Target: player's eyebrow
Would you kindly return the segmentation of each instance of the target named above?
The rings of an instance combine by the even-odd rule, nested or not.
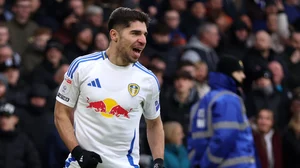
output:
[[[130,32],[133,34],[142,34],[142,31],[140,30],[131,30]],[[148,32],[145,32],[144,35],[147,36]]]

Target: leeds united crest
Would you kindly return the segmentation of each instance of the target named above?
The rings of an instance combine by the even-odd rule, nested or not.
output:
[[[133,83],[130,83],[128,86],[128,90],[130,95],[132,96],[136,96],[139,92],[140,88],[137,84]]]

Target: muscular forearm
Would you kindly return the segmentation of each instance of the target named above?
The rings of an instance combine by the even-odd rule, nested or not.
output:
[[[74,130],[69,112],[65,111],[66,110],[58,107],[55,107],[55,124],[60,136],[66,145],[70,152],[71,151],[78,145],[78,143],[75,137]]]
[[[163,126],[160,117],[159,118],[154,120],[155,121],[148,121],[147,128],[147,136],[149,145],[152,153],[153,159],[159,158],[163,158],[164,156],[164,135]]]

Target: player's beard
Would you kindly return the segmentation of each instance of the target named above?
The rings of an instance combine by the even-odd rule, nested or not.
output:
[[[138,59],[136,59],[132,58],[132,53],[133,55],[132,51],[133,52],[130,46],[121,46],[116,48],[118,48],[118,53],[120,53],[120,55],[124,63],[134,63],[138,61]]]
[[[129,50],[129,54],[128,52],[123,53],[122,56],[123,60],[129,63],[134,63],[138,61],[138,59],[135,59],[131,57],[132,53],[131,54]]]

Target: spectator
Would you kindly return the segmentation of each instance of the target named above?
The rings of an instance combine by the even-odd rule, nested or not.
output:
[[[155,19],[155,15],[156,16],[158,12],[158,8],[160,4],[160,1],[154,1],[144,0],[140,0],[139,4],[142,10],[143,11],[148,14],[151,19]]]
[[[273,129],[274,121],[274,114],[271,110],[265,109],[263,109],[258,112],[257,123],[257,129],[253,131],[253,134],[256,148],[258,152],[258,156],[260,164],[261,164],[261,168],[284,168],[283,164],[282,145],[282,141],[280,133],[277,130]]]
[[[12,64],[12,60],[16,61],[18,65],[19,64],[21,63],[21,59],[19,54],[15,53],[14,52],[11,47],[10,45],[6,44],[1,46],[0,47],[0,72],[3,72],[5,70],[6,66],[10,66]]]
[[[151,56],[156,55],[161,55],[166,63],[167,67],[166,68],[165,76],[169,78],[170,78],[176,73],[176,69],[179,63],[179,58],[181,53],[181,49],[177,47],[172,46],[171,41],[170,34],[170,30],[167,25],[160,23],[154,23],[149,29],[149,34],[147,42],[147,46],[145,47],[144,52],[145,56],[151,59]]]
[[[197,91],[200,99],[202,99],[210,90],[210,86],[209,86],[207,81],[208,79],[208,68],[206,63],[201,61],[195,64],[196,70],[195,76],[196,84]]]
[[[185,0],[162,0],[160,4],[160,9],[157,17],[159,18],[163,16],[164,12],[168,10],[175,10],[181,14],[186,10],[187,6],[187,1]]]
[[[69,14],[71,15],[66,16],[63,21],[62,26],[53,34],[53,38],[55,38],[62,42],[65,45],[69,44],[72,40],[72,34],[71,30],[73,25],[78,23],[79,21],[80,20],[76,18],[74,14]]]
[[[187,150],[183,144],[183,137],[185,136],[183,130],[182,126],[178,122],[170,121],[172,122],[168,122],[164,123],[165,141],[165,152],[164,159],[165,167],[170,168],[190,168],[190,162],[188,158]]]
[[[267,69],[270,62],[276,60],[280,62],[283,66],[282,60],[281,60],[279,55],[274,52],[271,48],[271,40],[270,36],[267,32],[263,31],[258,31],[255,36],[255,42],[254,47],[251,48],[246,54],[243,60],[243,62],[245,66],[245,73],[247,76],[247,78],[245,82],[245,92],[249,91],[252,82],[254,77],[253,74],[257,71],[261,70],[262,69]],[[285,72],[285,67],[284,70]]]
[[[206,4],[207,12],[207,16],[208,20],[209,20],[217,25],[221,33],[226,33],[227,31],[230,27],[233,21],[231,17],[227,15],[223,9],[223,0],[207,0]]]
[[[298,95],[293,98],[290,109],[292,113],[292,117],[287,128],[286,129],[283,135],[283,152],[285,168],[295,168],[300,166],[300,159],[299,161],[300,153],[300,99],[299,95]]]
[[[232,56],[242,60],[247,52],[248,50],[247,41],[249,37],[250,33],[250,30],[244,22],[240,20],[238,20],[234,22],[231,28],[229,39],[228,41],[224,41],[225,43],[223,48],[221,48],[222,57],[223,56]]]
[[[81,0],[71,0],[66,2],[67,4],[67,12],[64,13],[64,16],[62,26],[57,30],[59,31],[55,32],[53,37],[57,39],[63,43],[63,45],[66,45],[72,42],[74,34],[72,34],[72,30],[73,26],[77,24],[82,21],[82,18],[81,18],[84,14],[85,11],[84,10],[83,1]]]
[[[300,86],[300,72],[299,74],[300,68],[300,32],[293,32],[290,39],[291,43],[291,46],[286,48],[285,52],[284,53],[284,58],[288,68],[289,73],[288,76],[288,87],[292,90],[298,86]]]
[[[67,2],[68,4],[69,11],[70,9],[76,17],[81,20],[81,18],[82,20],[85,12],[84,4],[82,0],[70,0]]]
[[[46,85],[40,84],[33,84],[31,86],[28,98],[29,100],[29,106],[20,112],[20,127],[29,137],[37,148],[39,155],[40,160],[41,158],[42,165],[47,165],[48,161],[47,160],[47,147],[48,149],[47,139],[52,131],[55,129],[54,124],[54,120],[53,113],[48,110],[46,106],[48,97],[50,92]]]
[[[70,63],[76,58],[90,53],[91,52],[92,36],[92,30],[89,25],[79,23],[74,26],[73,31],[74,41],[72,42],[66,46],[64,54],[69,63]]]
[[[6,100],[11,103],[15,105],[17,107],[23,108],[27,106],[28,104],[27,98],[28,94],[28,86],[26,82],[23,78],[20,77],[20,63],[17,56],[12,56],[12,58],[9,58],[6,64],[5,64],[3,73],[6,77],[8,81],[8,89],[6,95]]]
[[[178,67],[178,71],[185,71],[190,73],[193,78],[194,79],[195,79],[196,73],[196,69],[195,64],[189,61],[182,61]]]
[[[1,150],[0,157],[0,168],[25,168],[29,167],[34,168],[41,168],[42,166],[39,160],[39,156],[35,147],[31,140],[21,131],[17,127],[19,120],[18,112],[13,104],[5,103],[0,106],[0,146]]]
[[[253,31],[255,32],[259,30],[266,30],[266,24],[265,20],[266,14],[267,9],[265,8],[268,8],[272,9],[273,7],[274,2],[271,2],[274,0],[262,0],[258,1],[254,0],[247,0],[246,2],[247,10],[247,14],[251,19],[252,24],[253,22]],[[271,8],[270,7],[271,5]]]
[[[284,93],[284,95],[287,95],[288,90],[286,85],[284,73],[282,65],[277,61],[273,61],[269,63],[268,67],[269,69],[272,73],[272,81],[274,84],[276,90],[282,93]]]
[[[21,55],[22,61],[22,76],[23,74],[25,78],[28,78],[34,68],[41,63],[44,57],[45,51],[47,44],[48,40],[50,40],[52,36],[52,33],[50,29],[46,28],[37,28],[34,33],[30,44],[23,54]]]
[[[255,117],[260,110],[266,108],[271,110],[274,114],[274,127],[277,129],[283,128],[287,123],[287,117],[285,108],[286,106],[284,99],[284,97],[275,89],[273,84],[272,81],[272,76],[271,72],[266,69],[264,69],[256,73],[255,82],[254,80],[253,87],[253,91],[247,94],[246,101],[246,105],[248,116],[249,117]]]
[[[219,42],[219,36],[218,29],[216,25],[211,23],[204,23],[199,29],[196,36],[191,37],[191,38],[186,46],[185,51],[182,56],[182,60],[186,60],[190,61],[194,63],[201,61],[203,61],[207,63],[209,71],[215,71],[216,69],[216,65],[219,59],[219,58],[217,54],[214,49],[214,48],[218,46]]]
[[[150,61],[150,65],[149,69],[155,74],[160,84],[161,88],[162,91],[164,87],[164,75],[166,68],[166,64],[163,59],[160,55],[155,55],[157,56],[152,56]]]
[[[249,18],[246,14],[247,10],[246,3],[247,0],[240,0],[236,1],[234,0],[231,0],[227,1],[223,1],[223,6],[224,10],[234,21],[238,20],[243,17],[247,17]]]
[[[190,5],[189,9],[182,17],[180,24],[180,30],[186,35],[187,39],[188,39],[194,35],[197,34],[197,30],[200,26],[206,19],[206,10],[205,6],[202,2],[198,1],[192,1]]]
[[[0,74],[0,105],[1,105],[7,102],[6,99],[6,95],[8,91],[8,81],[6,77],[7,76],[5,76],[2,74]]]
[[[296,22],[300,17],[299,1],[297,0],[285,0],[284,3],[284,7],[286,15],[287,13],[289,23],[292,24]]]
[[[107,49],[109,44],[108,38],[105,33],[99,32],[97,33],[96,33],[94,41],[94,48],[93,50],[97,52],[98,51],[103,51]]]
[[[162,97],[161,101],[162,119],[164,122],[169,121],[176,121],[180,123],[183,127],[184,134],[187,135],[189,130],[190,113],[190,109],[195,102],[198,101],[198,94],[195,88],[194,87],[194,80],[190,73],[185,71],[179,71],[175,77],[174,86],[173,88],[168,90]],[[186,147],[187,143],[187,142],[186,138],[185,137],[183,143]]]
[[[52,31],[56,31],[59,27],[59,24],[57,20],[52,17],[51,17],[48,15],[47,15],[45,7],[43,7],[41,6],[42,0],[31,0],[31,13],[32,11],[31,17],[33,21],[35,21],[38,25],[42,27],[46,27],[52,30]]]
[[[7,25],[6,25],[2,23],[0,23],[0,45],[4,45],[8,44],[9,40],[10,37],[9,32]]]
[[[103,9],[99,6],[93,5],[91,5],[87,7],[85,13],[85,18],[86,22],[90,25],[93,31],[93,35],[95,35],[100,31],[106,32],[108,30],[104,30],[103,25]]]
[[[10,41],[13,49],[17,52],[22,55],[25,50],[28,46],[29,44],[28,40],[34,33],[34,32],[38,27],[38,26],[35,22],[30,19],[31,11],[31,0],[16,0],[14,4],[12,9],[15,15],[14,14],[14,19],[8,22],[7,25],[10,32]]]
[[[6,0],[0,0],[0,21],[5,22],[7,22],[13,19],[13,15],[10,11],[5,8],[5,6]]]
[[[55,88],[59,86],[53,79],[54,75],[57,70],[62,64],[67,62],[63,56],[63,52],[64,48],[62,44],[58,41],[54,39],[52,39],[48,41],[47,46],[45,52],[45,56],[43,61],[36,67],[34,69],[31,76],[31,83],[36,83],[45,84],[51,91],[55,89]]]
[[[169,28],[170,28],[171,32],[170,31],[171,41],[172,45],[175,46],[183,47],[186,43],[186,39],[184,34],[179,30],[180,17],[179,13],[175,10],[169,10],[165,12],[164,21]]]
[[[287,39],[289,38],[290,34],[288,26],[288,22],[287,17],[285,13],[281,12],[280,14],[271,14],[267,16],[267,28],[270,34],[272,42],[271,48],[276,52],[278,53],[282,53],[284,50],[284,45]]]

